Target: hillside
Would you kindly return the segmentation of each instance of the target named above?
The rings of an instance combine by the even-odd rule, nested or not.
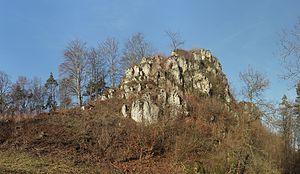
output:
[[[251,120],[251,111],[258,109],[251,104],[247,103],[238,103],[230,93],[227,79],[222,70],[220,62],[207,50],[199,49],[189,51],[175,50],[170,57],[156,56],[143,59],[139,65],[135,65],[127,70],[119,87],[107,90],[98,100],[92,103],[92,109],[84,110],[77,108],[42,114],[31,118],[15,119],[4,119],[0,121],[0,173],[279,173],[278,162],[278,144],[276,136],[271,133],[261,124],[260,120]]]

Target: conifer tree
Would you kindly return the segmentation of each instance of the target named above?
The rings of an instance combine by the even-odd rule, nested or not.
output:
[[[54,79],[53,74],[51,71],[50,75],[45,84],[46,91],[47,95],[47,99],[45,108],[48,109],[50,110],[48,111],[55,111],[57,107],[56,95],[57,95],[56,93],[58,85],[57,81]]]
[[[282,157],[283,157],[282,161],[282,165],[284,172],[285,173],[286,173],[292,169],[290,169],[292,162],[291,164],[292,157],[291,159],[292,151],[292,139],[293,141],[292,134],[292,106],[288,99],[286,95],[284,95],[280,104],[280,114],[282,119],[281,120],[281,130],[283,146],[282,151]]]
[[[295,143],[294,144],[295,148],[300,148],[300,84],[299,82],[296,88],[296,92],[297,96],[296,97],[294,109],[295,113],[295,118],[294,125],[295,123],[294,130],[294,137],[295,135],[294,141]]]
[[[89,96],[89,99],[92,100],[97,98],[98,94],[101,94],[103,91],[105,84],[104,80],[105,78],[105,61],[103,57],[103,55],[101,55],[101,51],[99,49],[91,48],[87,55],[88,55],[88,64],[87,66],[88,82],[86,86],[86,93],[85,95]]]
[[[20,76],[17,80],[12,86],[12,89],[10,93],[10,97],[12,101],[11,110],[11,114],[13,115],[18,114],[22,114],[27,113],[29,100],[31,97],[30,93],[28,89],[28,80],[26,77]]]

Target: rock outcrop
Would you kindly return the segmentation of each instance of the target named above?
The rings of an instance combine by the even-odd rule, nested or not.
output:
[[[229,91],[229,86],[226,77],[222,71],[221,65],[215,56],[213,56],[209,50],[199,49],[188,51],[180,50],[175,50],[170,57],[155,56],[148,58],[143,58],[139,65],[135,65],[127,70],[118,89],[114,90],[110,89],[107,94],[100,97],[104,100],[114,97],[117,97],[126,101],[120,110],[125,117],[129,117],[138,122],[152,123],[158,121],[160,117],[168,112],[168,115],[175,117],[179,114],[188,114],[188,103],[184,100],[184,96],[187,94],[199,95],[205,97],[218,97],[226,103],[230,103],[232,101],[232,97]]]

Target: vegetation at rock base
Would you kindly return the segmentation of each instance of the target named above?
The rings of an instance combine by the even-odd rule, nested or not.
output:
[[[0,170],[4,172],[43,173],[55,173],[59,172],[68,173],[109,173],[239,173],[280,173],[280,148],[281,142],[280,137],[270,132],[258,121],[249,122],[249,114],[242,109],[244,104],[235,104],[231,106],[238,116],[234,116],[219,99],[204,99],[188,95],[187,99],[191,105],[190,109],[191,113],[188,117],[183,116],[173,120],[167,119],[155,124],[146,125],[121,117],[117,105],[121,106],[122,102],[113,99],[95,104],[95,109],[88,111],[83,111],[76,109],[40,115],[33,118],[29,118],[18,121],[11,120],[7,121],[1,121],[1,134],[0,138],[1,150]]]

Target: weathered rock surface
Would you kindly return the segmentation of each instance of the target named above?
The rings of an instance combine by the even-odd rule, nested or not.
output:
[[[219,98],[225,102],[230,103],[232,100],[226,76],[223,74],[221,65],[217,59],[213,56],[209,50],[199,49],[190,51],[178,50],[174,51],[170,57],[156,56],[148,58],[143,58],[140,64],[133,66],[127,70],[118,89],[114,90],[110,89],[107,94],[101,97],[103,100],[115,97],[126,100],[126,102],[120,110],[125,117],[129,117],[138,122],[143,122],[152,123],[158,121],[158,119],[168,111],[170,115],[175,116],[181,113],[188,114],[187,108],[188,104],[184,99],[185,94],[199,95],[205,97],[209,97],[213,96]]]

